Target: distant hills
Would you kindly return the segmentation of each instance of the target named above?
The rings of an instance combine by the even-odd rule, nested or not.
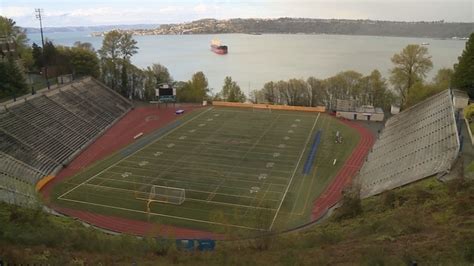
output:
[[[450,38],[467,38],[474,30],[474,23],[467,23],[438,21],[424,22],[426,21],[412,22],[382,21],[374,20],[321,19],[299,18],[255,19],[241,19],[240,18],[223,20],[211,19],[203,19],[190,22],[174,24],[147,24],[125,25],[86,26],[70,27],[47,27],[43,30],[48,33],[57,32],[66,32],[85,31],[94,32],[93,35],[101,35],[110,30],[117,29],[137,35],[170,35],[193,34],[213,34],[236,33],[259,34],[330,34],[353,35],[392,36],[407,37]],[[39,28],[26,28],[28,33],[35,33],[39,32]]]
[[[46,27],[42,29],[46,33],[69,32],[93,31],[95,32],[100,31],[107,31],[115,29],[127,30],[138,29],[150,29],[159,27],[159,24],[137,24],[133,25],[113,25],[91,26],[81,26],[59,27]],[[40,29],[39,28],[25,27],[27,33],[39,33]]]
[[[226,20],[204,19],[186,23],[174,24],[163,24],[156,28],[122,29],[136,35],[154,35],[177,34],[210,34],[233,33],[263,34],[268,33],[291,34],[330,34],[353,35],[391,36],[410,37],[451,38],[467,38],[474,29],[474,23],[454,23],[441,21],[425,22],[407,22],[364,20],[328,19],[286,18],[280,18],[276,19],[230,19]],[[95,35],[102,35],[102,32]]]

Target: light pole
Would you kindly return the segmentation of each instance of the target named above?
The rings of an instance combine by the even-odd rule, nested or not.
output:
[[[42,58],[44,65],[44,69],[46,82],[48,90],[50,89],[50,86],[48,76],[48,72],[47,65],[44,54],[44,45],[45,47],[43,34],[42,19],[42,12],[44,12],[41,8],[37,8],[35,9],[36,17],[40,23],[40,27],[42,46]]]

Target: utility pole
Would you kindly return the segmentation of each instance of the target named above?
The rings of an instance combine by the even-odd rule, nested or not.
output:
[[[42,19],[42,12],[44,12],[41,8],[37,8],[35,9],[36,17],[40,23],[40,27],[42,46],[42,57],[44,65],[44,69],[47,87],[49,91],[50,87],[48,76],[48,70],[47,65],[44,54],[44,45],[45,47],[43,34]]]

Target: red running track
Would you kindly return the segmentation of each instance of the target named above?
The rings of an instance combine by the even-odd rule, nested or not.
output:
[[[340,120],[345,124],[357,130],[360,135],[360,139],[358,144],[337,174],[330,185],[326,189],[320,197],[314,201],[314,203],[311,217],[311,221],[315,221],[322,217],[329,209],[339,202],[342,196],[342,191],[352,180],[356,175],[363,164],[366,157],[373,145],[375,140],[373,134],[368,129],[357,123],[346,120]]]
[[[129,112],[121,119],[111,127],[95,141],[79,154],[67,167],[62,169],[55,178],[44,187],[41,191],[44,198],[49,198],[50,193],[53,186],[67,177],[73,176],[84,168],[105,157],[123,148],[134,141],[134,137],[142,131],[145,135],[164,126],[175,120],[177,116],[175,113],[176,109],[183,109],[186,111],[191,111],[195,109],[195,106],[178,106],[174,108],[138,107]]]
[[[168,108],[146,107],[140,107],[132,110],[110,128],[101,136],[89,146],[65,168],[61,170],[55,178],[44,187],[42,188],[41,193],[48,203],[53,186],[67,178],[72,176],[93,163],[125,147],[134,141],[134,136],[140,133],[146,134],[165,126],[179,117],[174,113],[178,109],[182,109],[188,112],[199,107],[191,105],[178,105],[175,107]],[[158,230],[156,224],[140,221],[111,216],[102,215],[86,211],[65,208],[55,205],[49,205],[57,212],[74,217],[97,227],[112,231],[144,236],[154,235],[171,236],[178,238],[220,238],[219,235],[208,232],[177,227],[160,225]]]
[[[49,199],[52,187],[66,178],[74,175],[84,168],[133,142],[133,137],[142,132],[146,134],[165,126],[176,119],[175,110],[179,108],[190,112],[198,107],[194,106],[182,106],[174,108],[160,109],[153,107],[143,107],[134,109],[110,128],[92,144],[88,147],[65,168],[49,183],[41,191],[43,198]],[[223,239],[222,235],[204,231],[164,225],[157,226],[152,223],[112,216],[108,216],[85,211],[72,209],[51,205],[53,209],[60,213],[77,218],[97,227],[112,231],[142,236],[148,236],[157,235],[178,238],[201,238]],[[349,158],[324,193],[314,203],[311,220],[314,221],[324,215],[329,208],[333,206],[340,200],[343,188],[350,182],[362,165],[363,161],[374,141],[373,135],[364,127],[353,122],[341,121],[347,125],[357,130],[361,136],[361,139]]]

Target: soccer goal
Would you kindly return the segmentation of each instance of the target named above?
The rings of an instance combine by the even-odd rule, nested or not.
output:
[[[148,201],[149,203],[154,202],[165,203],[177,205],[181,205],[185,200],[185,189],[181,188],[172,187],[166,186],[153,185],[149,193],[138,192],[136,198],[142,200]]]

